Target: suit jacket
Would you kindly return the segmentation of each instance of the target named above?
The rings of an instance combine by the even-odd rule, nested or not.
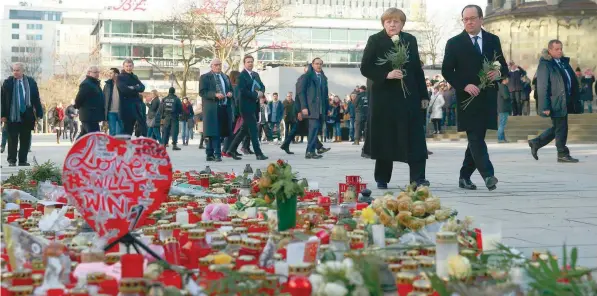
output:
[[[43,110],[41,104],[38,87],[34,79],[30,77],[25,75],[24,77],[28,80],[30,91],[31,108],[27,109],[24,117],[21,122],[22,123],[30,124],[32,130],[34,126],[35,117],[39,118],[43,118]],[[1,89],[1,117],[7,118],[7,122],[10,122],[10,112],[12,103],[14,84],[14,77],[10,75],[3,83]]]
[[[328,88],[327,78],[323,72],[321,72],[321,86],[316,73],[310,65],[309,69],[302,79],[300,79],[299,87],[299,98],[300,104],[303,109],[308,109],[309,113],[308,116],[303,116],[304,118],[315,119],[323,119],[324,121],[329,107],[328,98],[329,93]]]
[[[265,87],[260,78],[259,74],[253,71],[253,77],[249,74],[247,70],[243,70],[239,76],[238,81],[238,86],[240,97],[240,106],[241,114],[244,116],[252,114],[253,115],[257,114],[258,110],[258,95],[257,91],[252,91],[253,80],[256,80],[262,87],[261,91],[265,93]]]
[[[267,107],[268,109],[268,122],[273,122],[272,120],[274,112],[275,112],[276,116],[276,123],[278,123],[282,121],[284,114],[284,105],[282,101],[278,100],[278,104],[277,105],[276,110],[274,110],[274,102],[269,102]]]
[[[232,109],[231,106],[233,97],[227,98],[226,103],[228,114],[228,118],[219,118],[218,107],[224,100],[220,100],[216,98],[217,89],[216,85],[216,75],[212,72],[204,73],[200,78],[200,86],[199,93],[202,99],[204,136],[209,137],[222,136],[220,129],[222,125],[222,120],[228,121],[232,121],[231,113]],[[225,84],[225,91],[224,96],[229,92],[233,92],[230,80],[226,74],[220,73],[221,74]]]
[[[100,86],[100,81],[92,77],[88,76],[80,85],[75,101],[75,106],[79,111],[79,117],[82,122],[99,122],[105,120],[105,104],[103,91]]]
[[[442,74],[447,81],[453,86],[456,92],[458,114],[457,118],[458,124],[458,131],[465,131],[473,129],[497,129],[497,92],[498,88],[497,81],[490,87],[485,88],[464,111],[462,107],[462,102],[471,96],[464,91],[465,87],[470,84],[477,85],[481,84],[478,75],[483,65],[484,60],[492,61],[497,58],[501,66],[501,72],[502,78],[507,77],[509,71],[501,47],[501,43],[499,37],[486,31],[482,30],[482,53],[480,54],[475,48],[472,40],[466,31],[448,40],[446,45],[445,54],[442,67]]]
[[[119,93],[120,99],[120,105],[125,104],[131,102],[142,102],[139,94],[145,91],[145,87],[144,85],[135,74],[123,72],[124,73],[119,74],[117,81],[117,85]],[[133,85],[134,89],[131,89],[128,87]]]

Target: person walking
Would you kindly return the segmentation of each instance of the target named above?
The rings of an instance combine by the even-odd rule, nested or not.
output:
[[[317,147],[320,142],[317,138],[323,122],[325,122],[328,109],[328,89],[327,78],[322,70],[323,62],[322,58],[314,58],[306,74],[301,81],[299,97],[302,116],[308,120],[309,127],[308,142],[305,157],[307,159],[321,159],[321,155],[316,154]]]
[[[54,125],[56,132],[57,140],[57,144],[60,144],[60,138],[64,131],[64,124],[65,114],[64,109],[62,103],[58,103],[55,108],[54,111],[54,121],[55,119]]]
[[[120,94],[117,85],[117,80],[120,73],[119,69],[115,68],[110,68],[110,79],[106,80],[104,85],[103,92],[105,100],[105,117],[108,124],[109,135],[114,136],[123,133],[123,127],[121,119],[120,105]]]
[[[581,100],[583,103],[583,110],[586,106],[588,113],[592,113],[593,109],[593,85],[595,82],[595,77],[590,69],[586,69],[580,81],[581,88],[580,92]]]
[[[222,148],[222,156],[227,157],[233,158],[235,160],[242,160],[241,154],[237,152],[238,147],[232,147],[234,140],[242,131],[243,120],[241,116],[240,105],[240,95],[238,87],[238,80],[240,75],[239,71],[234,70],[230,72],[230,82],[232,89],[232,93],[233,95],[230,101],[231,110],[230,114],[232,119],[230,129],[229,136],[225,140],[224,144]],[[244,132],[243,134],[246,140],[247,137]]]
[[[563,43],[555,38],[554,40],[549,41],[547,50],[543,50],[537,71],[537,88],[539,100],[540,117],[550,117],[552,122],[552,126],[537,137],[528,141],[533,159],[538,160],[538,150],[546,145],[555,139],[557,151],[557,161],[561,163],[577,163],[579,160],[570,156],[570,151],[566,145],[568,133],[568,114],[580,114],[582,107],[580,99],[580,88],[574,72],[569,63],[570,59],[563,56]]]
[[[433,88],[434,88],[427,112],[430,114],[430,118],[434,128],[433,134],[441,134],[441,123],[443,116],[443,109],[445,102],[443,96],[439,83],[436,83]]]
[[[148,137],[152,138],[160,143],[162,142],[161,138],[160,127],[160,123],[161,115],[159,114],[159,110],[161,102],[160,100],[158,91],[154,88],[151,92],[152,96],[151,100],[147,104],[147,108],[148,110],[147,115]]]
[[[269,110],[266,98],[267,97],[263,96],[259,98],[259,111],[258,124],[259,140],[264,144],[266,144],[273,139],[271,139],[271,133],[270,126],[268,121],[270,117],[269,114]],[[262,139],[263,134],[266,136]]]
[[[341,126],[344,115],[344,109],[342,105],[342,103],[340,99],[336,94],[333,99],[332,106],[330,107],[336,111],[332,112],[335,113],[335,122],[333,128],[335,136],[334,141],[335,142],[342,142],[342,132]]]
[[[179,121],[180,123],[179,128],[182,132],[182,138],[183,146],[188,146],[189,138],[190,140],[189,120],[192,120],[194,115],[193,112],[193,108],[187,97],[184,97],[182,101],[182,111],[179,117]]]
[[[283,103],[284,108],[285,138],[287,138],[291,132],[291,131],[297,123],[296,103],[294,100],[293,96],[293,92],[288,92],[286,99]]]
[[[179,116],[182,111],[182,105],[181,101],[175,94],[175,88],[170,86],[168,95],[164,98],[163,98],[158,111],[161,117],[160,123],[163,129],[162,132],[162,144],[167,148],[171,136],[172,138],[172,150],[177,151],[182,150],[177,145],[178,136],[179,132],[179,124],[178,122]]]
[[[499,84],[498,93],[497,103],[498,121],[498,128],[497,135],[498,143],[508,143],[508,142],[505,136],[505,130],[509,116],[512,111],[512,102],[510,96],[510,92],[508,89],[509,82],[507,77]]]
[[[73,100],[70,105],[67,107],[66,112],[66,117],[68,118],[69,122],[69,138],[71,142],[72,143],[77,137],[77,135],[79,131],[79,113],[77,109],[74,107],[75,103]]]
[[[100,72],[98,66],[89,66],[86,77],[80,85],[79,90],[75,99],[75,108],[79,110],[79,115],[82,125],[81,132],[78,137],[79,139],[86,134],[100,131],[99,123],[105,120],[105,100],[103,92],[100,86],[99,76]]]
[[[363,154],[375,160],[375,167],[374,176],[378,189],[387,189],[392,175],[394,161],[409,163],[409,175],[410,183],[414,183],[418,186],[430,186],[425,177],[427,151],[423,127],[424,117],[421,107],[427,108],[429,100],[425,84],[425,79],[418,52],[417,40],[413,35],[402,31],[406,21],[406,15],[401,10],[394,8],[389,8],[382,14],[381,19],[383,30],[370,36],[365,47],[361,64],[361,72],[371,83],[370,88],[375,97],[371,102],[368,132],[366,136]],[[397,44],[407,48],[408,55],[408,61],[402,70],[393,69],[390,62],[381,64],[377,61]],[[355,140],[359,140],[358,135]]]
[[[467,133],[468,144],[462,167],[460,171],[459,187],[470,190],[475,190],[476,186],[470,179],[473,173],[478,170],[482,177],[486,186],[490,191],[496,189],[498,180],[495,176],[494,168],[490,160],[485,140],[485,136],[488,129],[497,130],[497,85],[483,89],[479,89],[480,80],[479,73],[482,69],[485,60],[496,60],[500,65],[500,70],[495,70],[487,73],[492,81],[502,80],[507,77],[509,71],[503,53],[499,37],[482,29],[483,21],[483,11],[478,5],[466,5],[461,14],[465,31],[447,41],[442,68],[442,76],[456,89],[458,131]],[[465,108],[462,102],[472,96],[474,100]]]
[[[268,114],[268,120],[269,128],[271,132],[272,136],[272,140],[276,143],[280,143],[281,139],[280,124],[283,118],[284,112],[284,108],[283,103],[279,101],[278,93],[274,92],[272,95],[272,101],[267,104],[268,111],[267,116]]]
[[[351,93],[349,96],[347,103],[347,112],[349,116],[348,129],[349,127],[349,141],[354,142],[355,142],[355,115],[356,117],[355,109],[356,93]]]
[[[116,83],[119,95],[120,112],[123,129],[123,133],[132,136],[135,128],[135,124],[139,125],[140,134],[143,136],[147,136],[147,128],[143,112],[144,104],[140,94],[145,91],[145,86],[133,72],[134,67],[134,63],[132,59],[124,59],[123,66],[124,71],[118,75]]]

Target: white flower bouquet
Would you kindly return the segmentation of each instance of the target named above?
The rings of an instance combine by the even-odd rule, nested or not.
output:
[[[342,262],[334,261],[330,261],[317,265],[316,272],[309,277],[313,289],[312,296],[367,296],[372,295],[367,287],[366,280],[361,271],[356,268],[352,259],[346,257]]]
[[[392,66],[392,69],[399,70],[403,72],[403,76],[407,75],[405,70],[403,69],[405,64],[409,62],[409,55],[408,44],[401,44],[400,41],[399,35],[395,35],[391,37],[393,43],[393,47],[385,54],[384,58],[378,58],[377,65],[383,65],[389,62]],[[406,97],[407,94],[410,94],[403,80],[401,80],[404,96]]]
[[[490,72],[495,71],[500,71],[501,65],[498,60],[499,56],[496,52],[492,61],[485,59],[483,63],[482,68],[477,76],[480,78],[480,83],[478,87],[480,91],[488,87],[494,87],[494,81],[496,80],[490,78]],[[476,96],[471,96],[461,103],[464,111],[472,102]],[[499,80],[499,77],[494,78]]]

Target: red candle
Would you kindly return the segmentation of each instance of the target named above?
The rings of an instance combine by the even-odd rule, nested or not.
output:
[[[181,289],[182,287],[182,279],[180,275],[175,271],[171,270],[164,270],[160,276],[158,280],[166,286],[166,287],[171,286],[176,287],[174,288]]]
[[[122,265],[121,270],[122,278],[143,278],[143,266],[144,260],[143,255],[139,254],[123,254],[121,257],[121,263]]]
[[[106,279],[100,283],[100,293],[102,294],[113,295],[117,295],[119,292],[119,284],[117,280],[115,278],[111,277],[106,277]]]
[[[211,253],[211,249],[207,243],[205,236],[206,232],[202,229],[193,229],[189,231],[189,239],[187,243],[182,247],[182,252],[187,258],[187,267],[194,269],[198,268],[199,263],[199,259],[209,255]]]
[[[49,289],[46,291],[46,295],[49,296],[61,296],[65,295],[65,290],[63,289]]]
[[[200,175],[200,180],[201,186],[205,188],[209,188],[209,175],[205,174],[201,174],[203,175]]]
[[[416,276],[415,274],[408,272],[401,272],[397,274],[397,282],[396,280],[398,291],[398,295],[401,296],[407,296],[410,292],[414,291],[413,282]]]
[[[180,265],[181,263],[180,253],[181,251],[180,245],[176,238],[170,237],[165,240],[164,245],[165,258],[168,263],[175,265]]]

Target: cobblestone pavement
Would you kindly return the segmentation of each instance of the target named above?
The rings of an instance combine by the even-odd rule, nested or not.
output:
[[[489,144],[489,150],[499,182],[497,190],[490,192],[485,189],[480,175],[475,174],[472,179],[481,189],[474,191],[465,191],[457,188],[458,174],[466,146],[466,142],[429,142],[429,149],[434,152],[427,161],[427,177],[432,185],[432,193],[440,197],[443,204],[457,209],[460,217],[473,216],[476,223],[500,221],[502,225],[504,242],[529,254],[536,249],[548,249],[560,255],[562,243],[579,248],[580,264],[589,267],[597,267],[597,145],[583,144],[569,146],[573,156],[580,159],[580,164],[558,164],[553,144],[539,151],[540,161],[535,161],[530,154],[530,150],[526,144]],[[287,156],[276,144],[263,145],[265,154],[272,160],[280,158],[287,159],[302,176],[318,184],[323,193],[337,189],[338,182],[343,182],[345,175],[360,175],[370,188],[375,188],[373,177],[374,161],[360,157],[360,148],[346,143],[325,144],[333,149],[320,160],[304,160],[305,144],[292,145],[291,150],[297,154]],[[61,165],[71,143],[56,144],[54,135],[34,135],[34,143],[29,158],[30,163],[34,155],[38,162],[51,160]],[[201,169],[206,166],[204,150],[198,150],[198,140],[194,139],[189,146],[182,146],[182,151],[169,151],[175,168],[180,170]],[[241,172],[248,162],[254,168],[264,167],[268,163],[245,156],[241,162],[227,159],[220,163],[209,163],[214,171],[230,171]],[[408,180],[407,165],[396,163],[389,191],[399,192],[398,186],[404,186]],[[2,156],[2,179],[19,169],[7,167],[5,152]],[[384,193],[374,189],[374,196]]]

